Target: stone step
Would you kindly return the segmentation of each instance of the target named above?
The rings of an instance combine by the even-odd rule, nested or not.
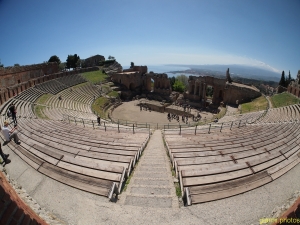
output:
[[[162,178],[167,179],[169,178],[168,174],[163,172],[161,173],[145,172],[144,171],[142,172],[136,171],[134,174],[135,177],[140,178],[138,177],[147,178]]]
[[[137,178],[133,181],[133,185],[139,185],[158,186],[158,185],[161,186],[169,185],[169,180],[159,179],[147,179],[141,178]]]
[[[152,196],[163,195],[170,195],[171,191],[171,189],[170,188],[166,188],[148,187],[131,187],[130,193],[135,194],[148,195]]]
[[[145,171],[160,172],[167,172],[167,167],[141,167],[136,170],[138,171]]]
[[[150,197],[146,197],[138,195],[127,195],[125,201],[125,205],[129,205],[145,207],[156,208],[172,208],[172,204],[173,200],[172,197],[160,197],[156,196]]]
[[[156,167],[162,167],[166,165],[166,163],[152,163],[152,164],[147,162],[147,163],[140,164],[143,166]]]

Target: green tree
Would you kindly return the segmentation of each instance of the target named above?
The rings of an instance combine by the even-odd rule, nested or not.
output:
[[[174,85],[173,86],[173,90],[178,92],[182,92],[181,93],[185,91],[185,87],[183,83],[177,79],[176,78]]]
[[[285,87],[286,85],[285,73],[286,72],[282,71],[282,75],[280,80],[279,85]]]
[[[131,64],[130,68],[133,68],[134,66],[134,62],[131,62]]]
[[[80,57],[76,54],[72,55],[68,55],[66,62],[66,68],[70,69],[71,68],[75,69],[78,65],[78,61],[80,60]]]
[[[1,59],[0,61],[0,67],[4,67],[5,66],[1,63]]]
[[[13,65],[16,67],[19,67],[21,65],[17,63]]]
[[[177,76],[176,79],[177,80],[181,82],[182,82],[186,89],[190,88],[189,87],[188,77],[187,76],[182,74],[182,75]]]
[[[171,87],[173,87],[174,83],[175,85],[175,80],[176,80],[174,76],[170,78],[169,76],[169,78]]]
[[[63,71],[64,69],[65,71],[66,66],[66,62],[62,62],[64,63],[60,63],[59,66],[59,70]]]
[[[48,61],[49,62],[55,62],[59,65],[61,62],[58,56],[54,55],[53,56],[52,55]]]
[[[108,59],[110,60],[114,60],[116,58],[114,57],[110,55],[109,55]]]

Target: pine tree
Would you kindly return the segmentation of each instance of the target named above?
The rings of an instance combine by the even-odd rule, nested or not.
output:
[[[282,71],[282,75],[280,80],[279,85],[285,87],[286,81],[285,77],[285,73],[286,72]]]

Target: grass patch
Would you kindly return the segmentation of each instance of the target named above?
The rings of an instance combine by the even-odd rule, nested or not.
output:
[[[114,91],[112,91],[107,94],[107,95],[111,97],[116,97],[116,99],[119,95],[118,92]]]
[[[110,101],[106,98],[104,97],[100,97],[98,98],[93,102],[92,107],[93,112],[97,113],[96,114],[100,115],[100,117],[106,117],[106,115],[103,109],[109,102]]]
[[[175,188],[177,197],[182,197],[181,190],[179,183],[177,183],[179,182],[175,183]]]
[[[243,113],[247,113],[256,111],[265,110],[267,108],[268,104],[268,102],[264,96],[261,96],[255,99],[251,102],[241,104],[241,112]]]
[[[44,104],[45,105],[47,101],[52,95],[53,94],[45,94],[43,95],[37,99],[38,100],[34,103],[40,104]]]
[[[43,119],[49,119],[43,112],[46,107],[46,106],[39,105],[35,105],[35,106],[34,110],[37,117]]]
[[[108,75],[104,74],[102,71],[98,70],[99,71],[94,71],[83,73],[82,76],[87,80],[94,84],[98,84],[108,78]]]
[[[216,115],[216,118],[220,119],[221,118],[226,114],[226,108],[225,107],[221,107],[221,108],[220,112]]]
[[[270,99],[274,108],[276,108],[289,105],[298,104],[300,102],[298,98],[291,94],[286,92],[283,93],[274,95],[270,98]]]

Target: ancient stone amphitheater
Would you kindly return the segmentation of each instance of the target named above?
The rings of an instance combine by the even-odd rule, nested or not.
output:
[[[300,105],[294,105],[247,114],[238,117],[226,116],[216,124],[184,128],[157,130],[114,124],[103,119],[99,126],[91,109],[91,105],[95,98],[102,95],[101,87],[93,85],[85,80],[79,73],[44,82],[26,90],[1,105],[1,126],[6,119],[6,113],[11,102],[16,105],[18,118],[18,133],[22,145],[17,145],[11,142],[1,148],[10,155],[12,162],[4,168],[6,173],[28,192],[27,198],[34,198],[38,205],[35,210],[39,215],[42,208],[59,220],[42,221],[5,182],[5,178],[1,178],[0,187],[0,224],[41,224],[45,223],[62,224],[193,224],[258,224],[261,218],[270,214],[275,206],[282,205],[299,186]],[[52,94],[43,107],[42,113],[50,119],[38,119],[34,111],[36,99],[45,94]]]

